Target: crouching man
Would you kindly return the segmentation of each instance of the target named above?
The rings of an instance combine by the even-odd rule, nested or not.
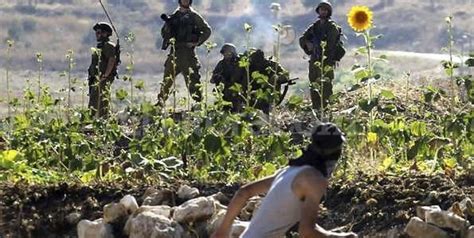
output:
[[[328,180],[342,152],[342,146],[345,139],[341,131],[333,123],[325,123],[316,127],[312,135],[312,142],[300,158],[290,161],[289,166],[279,171],[273,176],[245,185],[239,189],[228,206],[228,210],[221,225],[211,237],[216,238],[229,237],[234,220],[245,205],[248,199],[256,195],[266,193],[261,205],[247,228],[240,237],[246,238],[285,237],[286,233],[297,224],[300,237],[308,238],[345,237],[358,237],[353,233],[338,233],[327,231],[316,224],[320,202],[328,187]]]

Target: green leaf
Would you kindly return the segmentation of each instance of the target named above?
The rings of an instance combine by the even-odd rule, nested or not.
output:
[[[393,158],[389,157],[388,157],[384,159],[382,163],[383,170],[387,170],[391,167],[394,162]]]
[[[209,133],[211,134],[207,134],[204,139],[204,147],[206,151],[213,153],[217,153],[218,151],[222,149],[223,143],[222,144],[222,139],[219,137],[214,133]]]
[[[161,162],[166,165],[167,169],[177,169],[183,165],[183,161],[174,157],[170,157],[168,158],[162,159]]]
[[[359,81],[365,78],[369,77],[370,73],[370,71],[363,68],[358,68],[353,71],[355,79]]]
[[[125,100],[128,96],[128,92],[123,89],[119,89],[118,91],[117,89],[116,95],[117,99],[121,101]]]
[[[367,139],[368,143],[375,144],[377,142],[378,138],[377,133],[372,132],[368,132],[370,133],[367,133]]]
[[[15,162],[19,156],[19,152],[15,150],[6,150],[8,151],[3,151],[0,155],[0,167],[6,169],[12,169],[14,166]]]
[[[448,158],[450,159],[444,159],[444,161],[443,161],[445,166],[451,169],[452,169],[456,168],[457,164],[457,160],[453,158]]]
[[[383,97],[390,100],[390,99],[394,99],[395,98],[395,94],[390,90],[382,90],[380,94]]]
[[[358,104],[361,109],[367,112],[370,112],[373,108],[377,106],[379,102],[379,98],[377,97],[376,97],[371,100],[367,99],[364,99],[360,100]]]
[[[143,90],[145,86],[144,81],[142,80],[140,80],[136,82],[135,87],[135,88],[139,90]]]

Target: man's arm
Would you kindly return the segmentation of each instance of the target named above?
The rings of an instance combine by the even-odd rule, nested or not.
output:
[[[319,171],[312,169],[307,169],[299,174],[294,181],[293,188],[298,197],[299,197],[303,200],[303,204],[301,208],[301,215],[299,227],[299,233],[300,237],[305,238],[312,238],[321,237],[321,233],[315,230],[315,225],[318,217],[320,201],[325,193],[328,185],[328,182]]]
[[[334,63],[336,45],[339,37],[340,33],[337,27],[336,23],[332,22],[327,36],[328,52],[327,51],[328,60],[330,63]]]
[[[104,52],[103,52],[108,59],[107,66],[105,71],[102,75],[102,78],[106,78],[110,77],[112,73],[116,66],[117,60],[115,53],[115,46],[107,44],[104,49]]]
[[[314,25],[310,25],[312,26],[308,27],[301,37],[299,38],[299,42],[300,46],[304,51],[307,55],[311,55],[314,47],[311,41],[309,40],[313,38],[313,29]]]
[[[258,181],[245,185],[238,190],[229,204],[227,212],[222,223],[217,230],[212,236],[212,238],[229,237],[234,219],[238,216],[242,209],[245,205],[248,199],[259,194],[266,193],[269,189],[274,179],[274,176],[268,177]]]
[[[206,22],[202,16],[197,13],[195,13],[196,15],[196,20],[197,28],[200,34],[199,37],[197,44],[197,46],[199,46],[203,44],[206,40],[208,40],[211,34],[211,28],[207,22]]]

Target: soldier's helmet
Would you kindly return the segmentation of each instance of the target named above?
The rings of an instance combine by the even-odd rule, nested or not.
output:
[[[332,5],[329,1],[325,0],[324,0],[322,1],[321,1],[318,5],[315,10],[318,14],[319,13],[319,9],[323,6],[325,6],[329,9],[329,13],[328,15],[329,17],[332,16]]]
[[[220,51],[221,54],[224,54],[226,52],[230,52],[234,55],[237,55],[237,51],[235,45],[234,45],[230,43],[225,43],[222,47]]]
[[[189,0],[189,5],[191,6],[193,1],[191,0]],[[178,3],[181,4],[181,1],[183,0],[178,0]]]
[[[100,22],[96,23],[93,27],[93,29],[94,31],[101,30],[110,34],[112,34],[113,28],[112,30],[112,26],[108,23],[106,22]]]

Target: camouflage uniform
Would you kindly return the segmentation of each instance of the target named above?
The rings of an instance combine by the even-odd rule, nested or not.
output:
[[[204,43],[211,35],[211,29],[207,22],[195,11],[190,7],[188,11],[184,12],[177,10],[170,16],[170,20],[166,22],[162,29],[162,35],[164,39],[173,38],[176,40],[174,50],[172,46],[165,65],[164,77],[158,97],[158,105],[163,106],[169,95],[174,79],[180,73],[184,75],[185,81],[189,89],[190,93],[195,101],[201,101],[202,97],[200,82],[200,73],[199,75],[200,64],[195,52],[195,47],[188,48],[187,43],[196,43],[198,46]]]
[[[116,51],[115,44],[107,39],[107,40],[99,42],[96,49],[92,54],[92,58],[91,63],[88,70],[89,76],[88,80],[89,88],[89,107],[92,115],[100,117],[106,117],[109,115],[110,93],[110,88],[112,83],[117,73],[116,65],[108,78],[102,79],[100,78],[106,71],[108,63],[111,58],[116,58]]]
[[[242,76],[242,68],[239,67],[239,57],[235,56],[229,59],[223,59],[219,61],[214,70],[211,79],[211,83],[218,85],[223,84],[223,90],[222,92],[223,96],[223,100],[232,103],[232,108],[224,108],[227,109],[231,109],[231,111],[236,112],[240,111],[242,107],[243,101],[242,95],[232,89],[232,87],[240,85],[242,90],[244,88]]]
[[[311,83],[311,97],[313,108],[318,109],[321,107],[321,88],[322,86],[323,100],[323,108],[327,105],[330,97],[333,93],[333,87],[332,82],[334,78],[334,72],[335,62],[334,57],[336,46],[340,33],[337,24],[333,21],[329,19],[325,21],[318,20],[309,27],[299,39],[300,46],[305,52],[307,54],[311,56],[309,63],[309,79]],[[321,47],[321,41],[327,42],[324,51],[324,61],[322,61],[322,54],[323,50]],[[314,49],[312,50],[308,49],[306,45],[308,42],[314,44]],[[323,1],[316,10],[323,4],[329,5]],[[324,76],[321,72],[321,66],[323,66]],[[319,61],[323,65],[317,65]]]
[[[277,102],[280,97],[281,87],[281,83],[289,80],[289,72],[282,67],[279,63],[274,61],[269,58],[265,58],[263,51],[257,50],[249,55],[250,63],[249,70],[251,79],[251,105],[255,105],[255,108],[262,110],[264,113],[269,114],[272,106]],[[267,77],[268,81],[256,78],[252,76],[256,72]]]

